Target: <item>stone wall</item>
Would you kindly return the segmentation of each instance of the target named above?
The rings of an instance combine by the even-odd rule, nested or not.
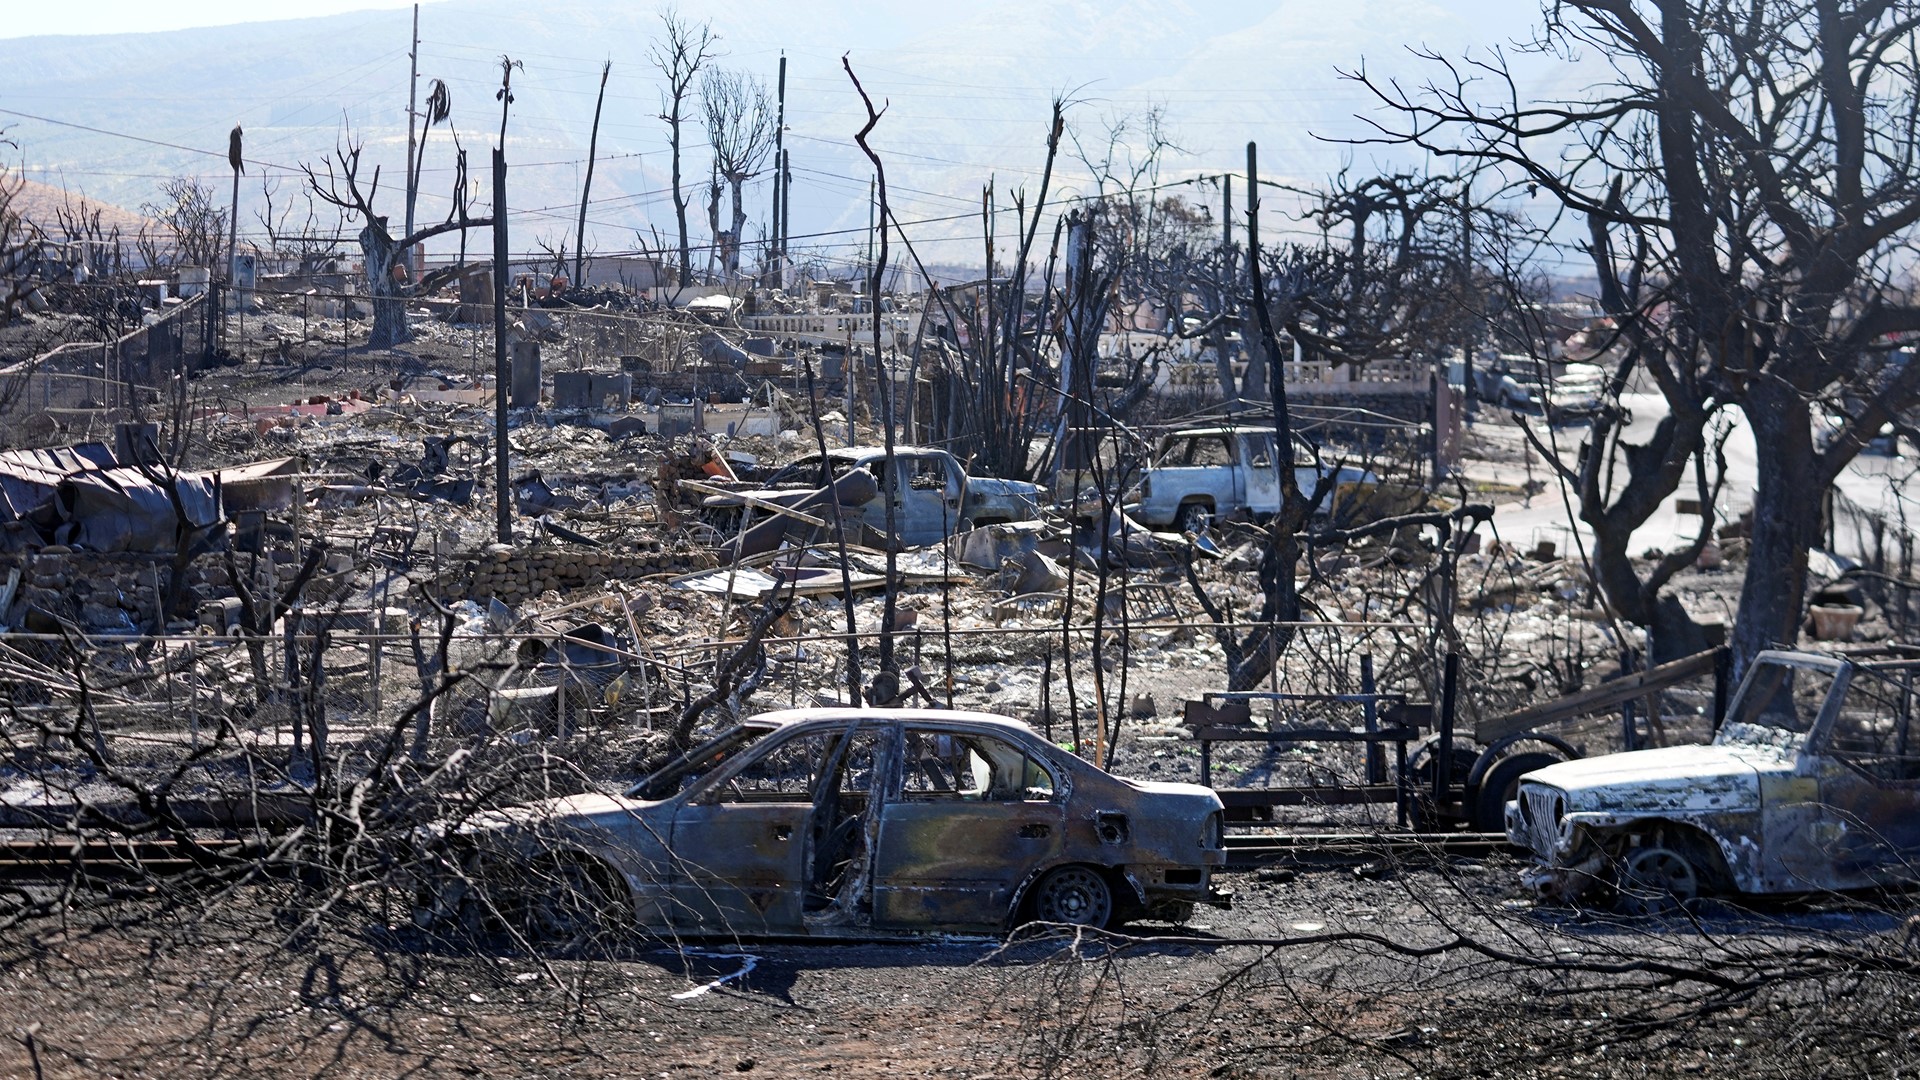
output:
[[[76,551],[57,545],[0,560],[0,584],[13,568],[21,571],[20,583],[4,616],[17,626],[27,606],[39,607],[92,632],[152,628],[159,594],[167,588],[172,562],[170,554],[137,554]],[[198,612],[207,604],[233,596],[222,554],[198,556],[187,568],[187,611]],[[261,583],[271,579],[275,593],[289,585],[299,569],[299,560],[291,550],[271,552],[259,561]],[[306,591],[308,601],[322,601],[340,590],[344,579],[352,577],[341,564],[324,568]],[[241,554],[239,565],[245,569],[254,557]],[[336,564],[348,563],[343,552]]]

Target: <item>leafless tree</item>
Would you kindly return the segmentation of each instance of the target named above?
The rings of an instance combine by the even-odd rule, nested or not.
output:
[[[759,173],[774,142],[775,109],[765,86],[758,79],[737,71],[710,69],[705,72],[701,88],[701,101],[708,139],[713,153],[715,173],[728,186],[731,196],[731,230],[715,240],[722,253],[724,270],[730,277],[739,274],[739,253],[747,217],[743,199],[743,185]]]
[[[952,356],[936,385],[934,418],[929,434],[986,475],[1026,479],[1034,469],[1030,447],[1052,413],[1052,361],[1040,354],[1040,327],[1048,326],[1059,227],[1039,281],[1044,289],[1039,312],[1030,314],[1028,290],[1033,286],[1033,253],[1064,135],[1066,98],[1056,98],[1051,107],[1041,184],[1030,206],[1024,190],[1015,192],[1016,248],[1011,268],[995,259],[995,191],[990,185],[982,190],[981,211],[985,280],[931,290],[929,309],[942,323],[933,347]],[[903,230],[898,233],[925,279],[933,278]]]
[[[364,183],[360,175],[362,144],[349,140],[324,165],[324,180],[311,164],[302,166],[310,188],[319,200],[342,210],[349,221],[358,218],[362,224],[357,237],[365,263],[365,280],[374,310],[374,323],[368,343],[373,348],[388,348],[408,338],[404,307],[405,298],[436,287],[458,272],[459,267],[443,268],[416,281],[402,279],[399,269],[403,255],[414,246],[435,236],[493,225],[493,216],[470,218],[465,200],[466,178],[463,154],[453,180],[453,204],[445,221],[417,228],[412,234],[396,238],[389,230],[387,217],[374,211],[379,188],[379,168]]]
[[[1727,0],[1589,0],[1549,5],[1536,47],[1551,56],[1599,55],[1615,79],[1579,101],[1524,102],[1499,54],[1454,63],[1433,55],[1437,76],[1414,90],[1353,74],[1401,118],[1380,137],[1482,165],[1585,218],[1603,306],[1617,324],[1624,351],[1613,378],[1617,389],[1637,367],[1659,387],[1671,410],[1651,444],[1627,456],[1629,476],[1650,501],[1678,487],[1711,403],[1736,403],[1755,431],[1759,463],[1751,545],[1734,638],[1737,664],[1775,642],[1796,639],[1806,592],[1806,556],[1820,529],[1820,501],[1838,473],[1881,428],[1915,401],[1920,366],[1898,360],[1897,337],[1920,329],[1920,311],[1902,286],[1920,221],[1920,8],[1913,2],[1742,4]],[[1833,437],[1816,443],[1813,431],[1822,412],[1834,417]]]
[[[154,252],[161,263],[197,266],[214,266],[224,249],[229,213],[217,205],[214,191],[194,177],[174,177],[163,183],[161,200],[143,204],[142,209],[145,214],[159,223],[162,233],[158,240],[166,247],[155,247]]]
[[[10,321],[17,305],[33,289],[32,270],[38,259],[41,239],[38,229],[23,216],[21,194],[25,185],[25,176],[0,164],[0,326]]]
[[[125,269],[125,254],[123,236],[119,225],[106,225],[104,209],[83,198],[64,192],[62,202],[55,210],[55,228],[63,242],[70,245],[69,262],[76,274],[83,272],[87,278],[117,275]]]
[[[661,92],[661,112],[659,118],[668,125],[671,154],[671,191],[678,229],[680,284],[685,285],[691,274],[691,255],[687,223],[688,198],[682,185],[683,124],[694,79],[714,56],[718,39],[707,22],[695,24],[684,19],[670,5],[659,12],[665,36],[649,49],[649,59],[666,80]]]
[[[298,197],[280,198],[279,183],[270,177],[262,178],[262,208],[256,211],[256,218],[267,236],[270,257],[304,272],[310,272],[328,260],[340,257],[345,235],[345,213],[335,205],[330,220],[321,210],[321,205],[310,186],[302,185]]]
[[[567,239],[563,234],[559,236],[543,236],[536,238],[535,245],[540,255],[540,263],[549,277],[565,275],[568,269],[569,255]]]

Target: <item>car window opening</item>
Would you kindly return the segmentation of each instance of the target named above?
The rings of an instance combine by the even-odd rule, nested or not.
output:
[[[949,798],[983,802],[1052,801],[1057,787],[1050,772],[1033,758],[1008,743],[990,737],[910,730],[907,734],[903,780],[903,795],[913,800]]]

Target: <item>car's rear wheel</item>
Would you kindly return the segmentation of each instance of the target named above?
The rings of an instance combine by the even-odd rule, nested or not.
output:
[[[1688,855],[1671,847],[1652,845],[1632,849],[1625,854],[1620,867],[1616,887],[1619,908],[1628,914],[1655,915],[1671,912],[1699,896],[1702,890],[1702,875]]]
[[[1091,867],[1075,865],[1059,868],[1048,873],[1034,887],[1031,900],[1031,911],[1036,921],[1100,928],[1106,927],[1113,917],[1114,897],[1108,881],[1099,871]]]

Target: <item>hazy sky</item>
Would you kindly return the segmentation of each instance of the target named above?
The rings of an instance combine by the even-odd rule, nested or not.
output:
[[[1128,123],[1113,141],[1123,175],[1146,145],[1139,118],[1162,109],[1175,143],[1153,167],[1150,182],[1212,209],[1220,204],[1219,174],[1244,170],[1246,143],[1257,141],[1266,177],[1313,188],[1341,171],[1426,168],[1418,153],[1345,141],[1374,135],[1365,118],[1377,103],[1338,72],[1363,63],[1374,78],[1423,78],[1414,45],[1451,55],[1525,34],[1544,0],[983,0],[957,8],[882,0],[677,0],[684,16],[713,20],[726,66],[772,80],[783,53],[789,60],[786,141],[794,170],[792,233],[838,260],[865,258],[871,166],[851,140],[866,115],[840,64],[847,53],[886,114],[874,142],[887,159],[889,208],[912,230],[917,252],[935,260],[977,257],[984,187],[992,185],[991,210],[1009,220],[1049,174],[1054,203],[1093,191],[1092,159],[1108,141],[1110,123]],[[243,196],[261,199],[277,183],[282,213],[303,183],[300,165],[323,162],[344,142],[363,144],[371,168],[399,176],[407,142],[407,0],[63,0],[0,0],[0,126],[20,147],[6,153],[29,178],[132,209],[153,199],[161,182],[181,174],[226,183],[226,135],[240,122],[254,166]],[[508,145],[516,182],[510,202],[524,244],[574,228],[603,60],[614,65],[597,140],[589,242],[602,251],[623,250],[674,224],[667,130],[659,120],[659,78],[645,54],[657,35],[656,0],[422,0],[420,77],[447,81],[465,148],[486,154],[503,51],[520,58]],[[422,203],[443,214],[456,172],[449,126],[431,138]],[[1517,74],[1523,94],[1577,95],[1586,77],[1569,64],[1533,62]],[[1077,139],[1046,174],[1045,122],[1055,94],[1071,97],[1069,123]],[[771,210],[767,169],[744,191],[752,236]],[[699,187],[707,172],[705,137],[693,131],[682,182]],[[1270,202],[1270,236],[1315,233]],[[44,34],[104,34],[69,48]],[[690,232],[708,228],[698,198]],[[258,214],[243,210],[241,229],[254,229]]]
[[[265,20],[321,16],[353,11],[410,7],[413,0],[283,0],[264,4],[254,0],[193,0],[187,3],[167,3],[150,0],[68,0],[59,4],[14,0],[0,24],[0,38],[55,34],[92,34],[160,31],[223,25]]]

